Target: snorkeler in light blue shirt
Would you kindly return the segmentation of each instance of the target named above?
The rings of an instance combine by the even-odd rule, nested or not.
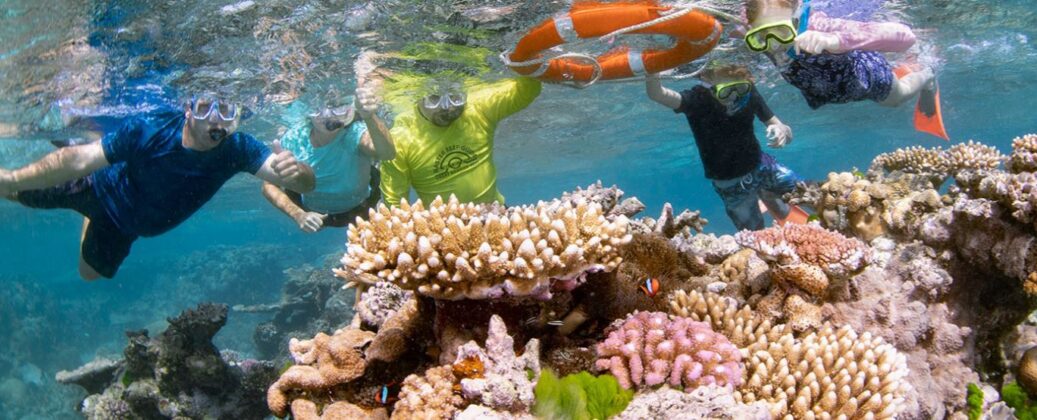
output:
[[[293,219],[304,232],[313,233],[326,226],[345,227],[357,217],[366,217],[369,208],[374,207],[380,198],[378,169],[374,166],[376,160],[387,160],[395,157],[395,149],[385,123],[377,116],[378,101],[371,89],[361,88],[357,90],[356,107],[349,100],[342,104],[330,104],[308,114],[308,119],[287,131],[278,144],[312,167],[316,178],[316,185],[313,191],[302,195],[284,190],[271,184],[263,184],[263,195],[276,207]]]

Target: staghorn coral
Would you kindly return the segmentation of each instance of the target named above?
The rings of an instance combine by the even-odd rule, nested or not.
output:
[[[744,231],[737,234],[735,238],[740,245],[752,249],[765,260],[784,265],[794,264],[800,262],[820,267],[826,274],[834,276],[844,276],[861,269],[868,263],[869,253],[868,248],[859,240],[847,238],[836,232],[827,230],[816,224],[801,225],[797,224],[788,224],[781,227],[774,227],[759,231]]]
[[[1006,158],[994,147],[970,140],[966,143],[960,143],[953,146],[945,152],[948,169],[952,175],[965,170],[990,170],[997,169]]]
[[[1008,168],[1012,173],[1033,172],[1037,171],[1037,134],[1030,134],[1013,139],[1013,150],[1008,164]]]
[[[626,409],[613,419],[617,420],[666,419],[750,420],[771,420],[771,415],[768,406],[762,402],[743,404],[736,401],[732,390],[714,384],[698,387],[688,393],[665,386],[648,392],[638,394]]]
[[[499,316],[493,315],[490,320],[487,340],[484,347],[480,347],[475,341],[471,341],[458,348],[455,367],[461,365],[466,361],[476,360],[481,361],[482,373],[473,377],[460,379],[461,394],[467,399],[497,411],[505,411],[515,413],[527,413],[534,404],[534,388],[536,384],[526,370],[533,371],[532,378],[538,377],[540,373],[540,347],[539,340],[535,339],[528,341],[521,356],[515,356],[513,338],[507,334],[507,327]]]
[[[774,326],[748,306],[737,308],[734,300],[713,294],[702,294],[694,291],[677,293],[671,303],[673,312],[709,322],[716,330],[732,339],[746,356],[746,382],[735,392],[736,400],[742,403],[765,401],[770,404],[771,414],[777,418],[834,418],[841,414],[853,419],[870,415],[876,418],[893,418],[903,407],[903,399],[914,391],[904,379],[908,373],[904,356],[883,340],[866,333],[859,335],[847,326],[836,330],[829,324],[799,340],[791,334],[791,328],[781,324]]]
[[[357,305],[356,311],[360,316],[362,321],[367,324],[376,327],[380,327],[413,296],[413,292],[404,290],[389,282],[379,282],[367,288],[361,295]]]
[[[415,374],[409,375],[404,381],[392,414],[392,419],[451,419],[464,404],[464,399],[453,391],[459,379],[455,376],[453,367],[448,365],[428,369],[420,376]]]
[[[918,146],[914,146],[904,149],[898,149],[893,152],[881,154],[873,159],[870,171],[876,172],[881,170],[887,172],[899,171],[908,173],[937,175],[942,178],[946,176],[949,170],[950,164],[947,156],[941,148],[925,148]]]
[[[335,272],[347,280],[373,284],[382,279],[433,298],[450,300],[499,298],[506,295],[550,298],[552,285],[557,289],[570,290],[582,282],[587,271],[612,271],[621,261],[620,248],[631,240],[626,217],[620,216],[613,221],[606,220],[600,205],[579,200],[571,203],[553,202],[505,209],[492,205],[461,204],[452,196],[447,204],[438,198],[426,210],[420,201],[412,206],[405,203],[392,209],[382,206],[370,212],[370,221],[359,220],[350,226],[348,251],[342,259],[344,269]]]
[[[267,404],[272,413],[280,417],[286,416],[289,405],[298,392],[307,392],[314,396],[318,391],[327,390],[338,385],[346,383],[358,378],[363,374],[367,366],[362,350],[373,338],[375,333],[350,328],[337,330],[333,336],[322,333],[310,340],[302,340],[292,339],[289,345],[291,354],[296,364],[283,373],[278,380],[271,385],[267,392]]]
[[[598,370],[609,371],[625,389],[650,387],[666,383],[672,386],[683,386],[688,390],[701,385],[739,386],[742,379],[741,355],[733,344],[725,337],[712,331],[709,325],[686,317],[673,317],[661,312],[637,312],[614,324],[605,341],[598,344],[596,350],[599,358],[595,365]]]

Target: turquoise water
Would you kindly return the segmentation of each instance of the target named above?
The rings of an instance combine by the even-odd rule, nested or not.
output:
[[[303,234],[261,197],[257,180],[239,176],[193,218],[165,236],[138,241],[116,279],[85,283],[76,274],[80,217],[70,212],[28,210],[6,202],[0,203],[0,403],[0,418],[72,417],[77,391],[52,383],[55,371],[73,368],[97,355],[119,355],[124,344],[124,329],[161,328],[164,319],[200,302],[213,300],[233,305],[267,303],[278,299],[286,268],[315,263],[344,249],[344,230],[326,230],[314,235]],[[176,77],[218,68],[244,68],[257,79],[241,85],[244,92],[266,83],[262,66],[244,54],[221,63],[207,62],[255,39],[242,29],[263,16],[248,15],[248,21],[212,18],[220,8],[233,2],[123,2],[9,1],[0,22],[0,121],[14,125],[39,122],[53,100],[74,103],[79,110],[101,110],[110,114],[133,113],[139,87],[181,81]],[[596,85],[582,91],[547,85],[538,102],[498,126],[495,151],[501,189],[511,205],[535,202],[596,181],[617,185],[649,206],[646,215],[656,215],[664,203],[700,211],[711,221],[706,232],[732,233],[734,229],[706,179],[684,119],[648,101],[640,83]],[[1033,108],[1037,91],[1037,29],[1031,24],[1037,17],[1033,0],[987,2],[930,0],[907,3],[881,2],[847,6],[847,2],[822,2],[816,7],[847,8],[881,16],[894,16],[914,26],[927,46],[926,55],[938,58],[944,117],[953,143],[976,139],[1009,152],[1012,138],[1037,131]],[[828,172],[867,167],[875,155],[900,147],[948,145],[941,140],[912,131],[909,108],[887,109],[869,103],[834,106],[811,112],[796,92],[768,72],[760,88],[777,115],[795,130],[792,145],[770,153],[807,179],[822,179]],[[344,18],[366,5],[339,1],[305,3],[300,1],[264,6],[278,19],[306,13],[308,7],[338,12],[324,24],[341,27],[341,47],[320,61],[347,60],[357,50]],[[129,17],[105,30],[124,36],[125,45],[69,59],[48,59],[44,52],[100,30],[99,10],[117,10]],[[0,167],[18,167],[52,150],[48,143],[29,135],[0,139]],[[252,329],[262,316],[232,314],[228,325],[217,338],[217,346],[250,354]],[[371,29],[391,34],[399,28],[383,26],[383,15],[413,16],[414,2],[395,1],[375,8]],[[277,107],[258,108],[260,116],[243,129],[268,142],[276,136]],[[563,1],[525,4],[530,24],[564,7]],[[506,46],[521,34],[513,30],[488,43]],[[25,92],[25,81],[35,81],[52,90]],[[97,90],[83,88],[83,82],[102,80]],[[692,82],[666,82],[670,88],[690,87]],[[321,71],[330,72],[339,68],[328,63]],[[94,68],[99,61],[108,64],[102,72]],[[507,75],[496,68],[489,77]]]

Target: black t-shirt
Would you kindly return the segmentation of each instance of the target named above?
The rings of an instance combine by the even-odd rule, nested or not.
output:
[[[744,108],[733,115],[728,115],[725,106],[713,97],[711,90],[701,85],[681,92],[681,107],[674,112],[685,114],[695,138],[699,153],[705,169],[705,175],[708,179],[721,180],[731,179],[743,176],[751,172],[760,164],[761,148],[753,130],[753,116],[765,122],[774,116],[757,90],[753,86],[749,104]]]

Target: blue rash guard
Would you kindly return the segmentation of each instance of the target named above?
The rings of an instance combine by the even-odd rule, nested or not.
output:
[[[95,192],[106,212],[117,227],[125,234],[147,237],[161,234],[175,227],[187,219],[213,197],[223,184],[239,172],[257,173],[271,153],[270,149],[250,135],[236,132],[224,140],[214,149],[202,152],[185,148],[182,144],[182,132],[185,122],[184,114],[168,114],[168,118],[132,119],[117,131],[101,139],[105,156],[110,165],[92,174]]]

